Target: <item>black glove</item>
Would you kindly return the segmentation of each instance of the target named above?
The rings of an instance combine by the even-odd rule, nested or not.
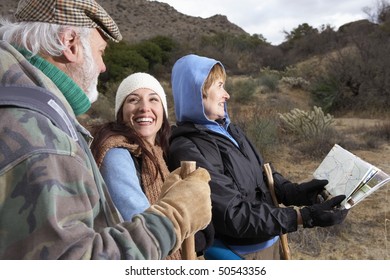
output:
[[[347,197],[344,195],[340,195],[329,199],[329,200],[319,204],[315,204],[311,206],[303,207],[305,208],[300,209],[301,214],[304,228],[310,228],[318,226],[323,227],[331,226],[336,224],[340,224],[345,218],[349,210],[347,209],[335,208]]]
[[[195,233],[195,249],[197,256],[199,256],[203,255],[204,251],[213,244],[214,240],[214,236],[215,232],[214,227],[212,223],[210,223],[206,228]]]
[[[300,184],[286,183],[276,188],[276,193],[278,198],[280,202],[287,206],[290,205],[302,206],[305,205],[312,205],[318,203],[317,198],[318,194],[319,194],[323,191],[325,186],[328,184],[328,180],[320,180],[314,179],[310,181]]]

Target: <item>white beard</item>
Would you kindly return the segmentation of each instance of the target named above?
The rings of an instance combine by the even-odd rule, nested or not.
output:
[[[89,82],[89,84],[86,89],[84,89],[85,92],[91,103],[95,102],[98,98],[99,93],[98,92],[97,88],[98,80],[99,73],[97,65],[93,58],[90,45],[89,43],[85,43],[87,44],[83,44],[84,53],[84,57],[83,70],[86,83],[87,82]]]
[[[97,79],[93,80],[90,86],[85,92],[91,103],[93,103],[98,100],[99,93],[97,89],[98,79],[96,78]]]
[[[69,74],[72,79],[77,83],[87,96],[91,103],[95,102],[98,98],[99,94],[97,88],[98,81],[98,77],[100,73],[97,65],[93,58],[90,45],[86,39],[82,39],[81,42],[84,53],[83,52],[84,58],[82,65],[75,65],[69,68]]]

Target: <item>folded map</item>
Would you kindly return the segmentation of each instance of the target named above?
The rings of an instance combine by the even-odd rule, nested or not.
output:
[[[314,178],[319,179],[327,179],[329,182],[325,189],[333,196],[342,194],[346,195],[346,199],[340,204],[348,209],[354,206],[378,189],[384,185],[390,182],[390,176],[375,166],[367,162],[336,144],[334,146],[318,167],[313,174]]]

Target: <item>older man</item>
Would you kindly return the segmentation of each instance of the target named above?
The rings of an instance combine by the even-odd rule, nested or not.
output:
[[[184,179],[180,177],[180,169],[173,172],[163,187],[164,194],[157,203],[129,222],[123,222],[113,205],[88,147],[91,137],[88,131],[78,123],[76,116],[86,112],[97,97],[97,76],[106,70],[103,58],[108,39],[119,41],[122,37],[116,24],[103,8],[93,0],[21,0],[15,13],[16,23],[2,19],[0,30],[0,91],[0,259],[161,259],[180,247],[183,240],[193,233],[205,227],[211,221],[211,207],[209,185],[209,174],[203,169],[197,170]],[[53,120],[56,114],[65,122],[64,129]],[[41,102],[42,96],[50,96],[47,103]],[[199,199],[193,200],[195,194]]]

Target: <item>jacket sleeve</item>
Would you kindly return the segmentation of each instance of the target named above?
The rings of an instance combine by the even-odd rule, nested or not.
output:
[[[132,221],[120,223],[110,227],[106,224],[103,216],[95,183],[93,177],[80,161],[76,159],[64,161],[64,156],[52,155],[39,155],[30,157],[0,176],[0,185],[3,186],[0,204],[0,224],[1,238],[0,259],[163,259],[174,246],[176,239],[172,223],[165,217],[147,213],[134,216]],[[54,179],[48,174],[57,174]]]
[[[193,160],[197,162],[197,166],[203,167],[208,170],[211,176],[210,184],[212,195],[212,205],[213,223],[217,234],[227,236],[233,238],[257,239],[259,242],[267,240],[281,233],[291,232],[297,230],[297,218],[295,210],[291,208],[277,208],[272,203],[268,203],[261,199],[254,202],[247,199],[239,190],[239,186],[234,182],[230,176],[225,175],[225,166],[216,146],[210,141],[204,140],[200,150],[192,141],[185,137],[176,137],[170,145],[169,160],[169,168],[172,169],[179,166],[181,160]]]
[[[0,136],[0,259],[163,259],[176,244],[176,236],[172,222],[163,216],[147,213],[137,215],[129,222],[108,223],[103,211],[102,197],[98,190],[106,187],[100,174],[93,174],[92,167],[94,163],[81,147],[63,132],[52,125],[48,119],[37,113],[20,109],[0,110],[0,119],[4,120]]]
[[[101,165],[100,170],[112,199],[119,212],[125,220],[130,220],[134,215],[142,212],[147,209],[150,205],[142,189],[132,157],[127,149],[119,148],[111,148],[106,154]]]

